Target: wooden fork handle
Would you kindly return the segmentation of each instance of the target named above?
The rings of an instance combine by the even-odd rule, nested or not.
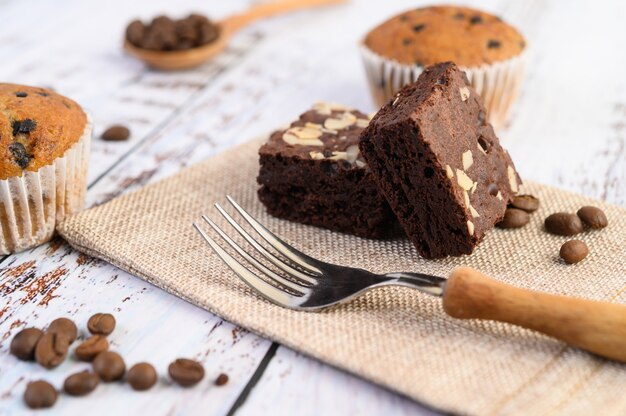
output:
[[[626,363],[626,305],[621,305],[542,293],[514,287],[497,281],[471,268],[464,267],[454,270],[450,275],[446,284],[443,297],[443,307],[447,314],[453,317],[463,319],[482,319],[506,322],[543,333],[580,348],[604,357]]]
[[[221,24],[225,31],[232,33],[249,24],[257,20],[279,14],[301,9],[344,3],[348,0],[279,0],[260,4],[251,7],[248,11],[241,14],[232,16],[222,21]]]

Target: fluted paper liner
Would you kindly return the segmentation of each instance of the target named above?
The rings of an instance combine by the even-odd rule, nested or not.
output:
[[[511,108],[517,97],[523,77],[526,59],[526,51],[511,59],[477,67],[460,67],[467,75],[473,89],[480,95],[487,110],[490,123],[497,129],[504,127],[509,115]],[[381,106],[391,99],[403,86],[415,82],[423,70],[424,66],[402,64],[396,61],[382,57],[361,43],[360,50],[362,59],[372,94],[376,103]]]
[[[368,240],[269,217],[256,197],[259,140],[218,155],[163,181],[71,217],[60,224],[58,230],[75,248],[107,261],[209,311],[261,335],[429,405],[450,412],[481,415],[591,414],[614,415],[626,413],[626,365],[607,361],[534,332],[503,323],[455,320],[444,313],[440,299],[403,287],[388,287],[374,290],[349,303],[316,313],[281,309],[256,295],[226,267],[190,225],[206,213],[234,237],[239,237],[213,208],[214,201],[226,205],[225,194],[230,194],[247,210],[290,244],[317,258],[342,265],[361,267],[375,272],[412,271],[446,276],[455,266],[469,265],[511,285],[559,294],[626,304],[626,209],[539,184],[526,184],[526,189],[541,199],[541,209],[532,215],[530,224],[518,230],[493,229],[473,255],[434,261],[420,258],[408,239],[382,241]],[[568,238],[549,235],[542,229],[543,220],[550,212],[573,211],[589,203],[604,209],[610,222],[606,229],[577,235],[588,244],[591,254],[578,265],[567,265],[558,259],[559,246]]]
[[[0,180],[0,254],[7,254],[24,250],[49,240],[53,235],[56,223],[67,216],[83,209],[86,191],[87,173],[91,135],[91,123],[89,119],[82,137],[60,157],[56,159],[49,165],[43,167],[36,171],[24,171],[22,176]]]

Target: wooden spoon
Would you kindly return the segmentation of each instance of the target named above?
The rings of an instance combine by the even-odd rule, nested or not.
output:
[[[175,70],[195,67],[212,58],[224,50],[232,36],[240,29],[259,19],[295,10],[314,7],[344,3],[348,0],[280,0],[273,2],[260,4],[252,7],[245,13],[229,17],[217,23],[221,30],[218,38],[214,41],[205,45],[185,50],[175,51],[159,51],[149,50],[137,47],[124,40],[124,47],[127,52],[154,68],[164,70]]]

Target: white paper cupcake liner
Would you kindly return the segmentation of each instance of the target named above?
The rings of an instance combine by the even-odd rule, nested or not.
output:
[[[482,98],[488,113],[489,122],[497,129],[505,126],[510,110],[518,95],[525,68],[526,58],[526,51],[511,59],[477,67],[460,67],[466,74],[473,88]],[[360,50],[370,88],[375,101],[381,106],[388,102],[403,86],[415,82],[423,70],[423,66],[401,64],[399,62],[382,57],[361,43]]]
[[[53,235],[56,223],[65,217],[83,209],[86,195],[87,175],[92,128],[89,116],[82,137],[60,157],[56,159],[49,165],[43,167],[36,171],[26,171],[19,177],[13,177],[0,181],[0,254],[8,254],[24,250],[48,241]]]

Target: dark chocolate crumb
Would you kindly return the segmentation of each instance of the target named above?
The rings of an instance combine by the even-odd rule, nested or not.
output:
[[[491,39],[491,40],[488,41],[487,47],[490,49],[495,49],[500,48],[501,44],[501,42],[500,41]]]
[[[482,17],[478,15],[475,15],[471,17],[470,22],[472,24],[478,24],[483,22],[483,21]]]
[[[29,95],[25,92],[20,92],[22,91],[15,93],[16,97],[23,98],[27,97]]]
[[[399,19],[401,21],[407,21],[409,18],[409,16],[405,14],[404,14],[400,16]]]
[[[42,92],[38,92],[37,94],[44,97],[48,97],[50,94],[46,92],[40,91]]]
[[[29,133],[36,128],[37,124],[34,120],[30,119],[25,119],[21,121],[17,120],[12,121],[12,133],[14,136],[20,133]]]
[[[22,143],[16,142],[9,145],[9,149],[13,155],[15,161],[22,169],[26,169],[31,159],[31,157],[28,153]]]
[[[426,24],[418,24],[414,26],[413,25],[413,29],[415,32],[419,32],[424,29],[425,25]]]
[[[461,12],[456,13],[453,17],[454,19],[459,20],[463,20],[465,18],[465,14]]]
[[[412,39],[408,38],[404,38],[406,39],[403,39],[403,45],[406,46],[412,44]]]

